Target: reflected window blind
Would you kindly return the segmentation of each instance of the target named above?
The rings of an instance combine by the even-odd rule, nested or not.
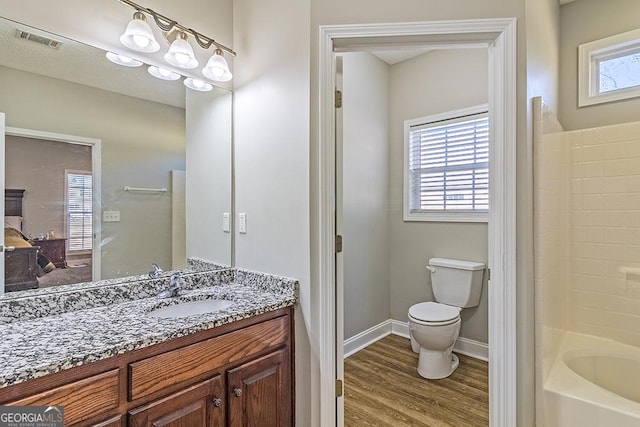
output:
[[[456,212],[488,212],[489,195],[488,178],[489,132],[487,112],[479,114],[410,127],[409,166],[409,207],[411,213]]]
[[[93,199],[92,186],[92,175],[89,173],[68,173],[67,176],[67,240],[67,248],[69,251],[92,250],[93,228],[92,223],[93,219],[92,204]]]

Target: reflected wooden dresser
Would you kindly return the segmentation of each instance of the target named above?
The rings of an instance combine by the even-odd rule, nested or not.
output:
[[[55,238],[57,239],[35,240],[33,243],[34,246],[40,246],[40,252],[54,264],[58,268],[66,268],[66,238]]]

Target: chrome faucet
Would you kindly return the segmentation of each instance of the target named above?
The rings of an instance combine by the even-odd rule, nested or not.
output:
[[[157,263],[153,263],[152,266],[154,270],[150,272],[149,272],[148,276],[152,279],[156,279],[160,277],[164,272],[159,266]]]
[[[183,292],[184,280],[182,271],[178,270],[173,273],[170,278],[169,284],[169,288],[163,291],[158,294],[158,298],[163,298],[176,297],[182,295]]]

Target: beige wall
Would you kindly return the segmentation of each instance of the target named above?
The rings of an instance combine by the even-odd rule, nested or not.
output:
[[[344,247],[343,251],[344,271],[344,339],[352,337],[390,318],[389,259],[389,113],[389,65],[370,54],[353,52],[343,55],[343,176],[342,181],[343,195]]]
[[[232,265],[231,247],[231,232],[223,232],[223,213],[231,213],[232,189],[232,145],[231,141],[232,127],[232,93],[217,88],[207,93],[187,91],[186,108],[186,162],[187,166],[186,183],[186,201],[187,205],[186,220],[187,256],[200,258],[225,265]]]
[[[404,121],[430,115],[488,103],[488,53],[486,49],[433,51],[392,66],[390,76],[390,150],[389,154],[390,170],[390,267],[391,318],[406,322],[409,306],[419,302],[433,300],[429,273],[425,267],[429,258],[438,257],[469,260],[487,263],[488,249],[487,223],[462,223],[403,221],[404,131]],[[484,343],[488,343],[488,321],[487,288],[485,278],[480,306],[462,310],[462,324],[460,336]]]
[[[560,26],[561,30],[560,55],[560,103],[559,118],[565,130],[572,130],[636,121],[640,110],[640,98],[612,102],[579,108],[577,107],[578,51],[578,45],[639,28],[640,4],[637,0],[580,0],[561,6],[560,11]]]
[[[235,253],[237,266],[297,278],[300,283],[300,304],[295,313],[296,373],[296,426],[317,426],[319,402],[317,297],[312,294],[310,279],[309,169],[310,165],[309,146],[310,61],[308,47],[310,42],[309,11],[309,0],[235,0],[233,13],[234,47],[240,53],[235,61],[234,92],[234,139],[235,211],[247,213],[247,234],[238,234],[235,230]]]
[[[102,210],[120,210],[121,222],[100,223],[102,234],[102,278],[116,277],[147,272],[152,261],[164,266],[171,266],[171,194],[138,194],[123,192],[123,186],[171,188],[169,170],[185,168],[184,110],[88,87],[6,68],[0,66],[0,111],[5,113],[8,126],[102,139]]]
[[[87,146],[12,136],[7,136],[5,142],[5,187],[11,189],[24,189],[23,208],[23,235],[36,237],[40,234],[45,234],[52,229],[57,237],[65,237],[65,193],[66,179],[65,170],[84,171],[91,172],[92,167],[91,158],[91,148]]]

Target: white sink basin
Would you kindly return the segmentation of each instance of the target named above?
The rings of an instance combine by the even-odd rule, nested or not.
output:
[[[187,302],[155,309],[148,313],[148,316],[160,318],[178,318],[196,315],[216,312],[227,308],[234,304],[234,301],[222,300],[204,300],[200,301]]]

